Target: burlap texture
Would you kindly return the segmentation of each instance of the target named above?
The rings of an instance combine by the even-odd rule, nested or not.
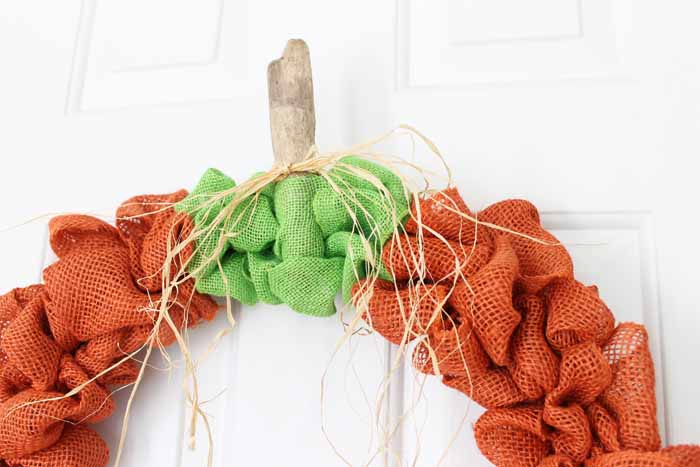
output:
[[[537,210],[527,201],[515,200],[499,202],[479,213],[471,212],[454,188],[429,197],[412,208],[414,217],[421,217],[424,239],[421,243],[418,222],[408,220],[405,234],[388,242],[382,256],[386,269],[400,280],[395,286],[375,285],[364,317],[376,330],[394,344],[422,337],[414,351],[413,364],[421,372],[442,374],[443,383],[462,392],[487,409],[474,426],[477,444],[486,457],[499,467],[610,466],[630,467],[700,465],[700,447],[686,446],[661,450],[656,417],[653,364],[644,327],[630,322],[615,326],[613,315],[598,295],[597,288],[585,286],[574,279],[572,260],[564,247],[541,226]],[[415,326],[407,331],[405,324],[410,318],[406,297],[412,295],[406,281],[424,278],[419,290],[440,290],[439,297],[420,309],[416,323],[431,315],[431,326]],[[550,243],[544,244],[496,229],[475,224],[455,211]],[[405,259],[417,258],[423,248],[425,271]],[[438,368],[434,368],[428,346],[435,352]]]
[[[74,396],[52,400],[83,384],[141,346],[152,331],[162,284],[161,269],[166,258],[167,240],[172,231],[174,241],[192,227],[189,218],[167,207],[185,196],[187,192],[182,191],[167,195],[134,197],[119,207],[116,228],[96,218],[78,215],[59,216],[50,221],[50,243],[59,260],[44,270],[44,284],[15,289],[0,298],[0,459],[11,466],[38,467],[102,467],[109,461],[108,447],[93,430],[83,425],[99,422],[110,415],[114,408],[109,387],[133,382],[138,374],[139,364],[128,361],[90,383]],[[192,326],[204,319],[213,319],[217,305],[210,299],[195,292],[190,281],[181,285],[171,307],[171,315],[178,326]],[[173,332],[166,326],[161,326],[158,337],[165,346],[174,341]],[[121,217],[138,216],[129,220]]]
[[[230,296],[247,305],[260,301],[273,304],[284,303],[299,312],[316,316],[327,316],[335,313],[335,298],[339,290],[348,301],[357,278],[366,277],[368,254],[379,259],[381,247],[408,213],[408,201],[400,178],[387,169],[358,157],[344,157],[341,165],[328,171],[332,184],[318,174],[296,174],[269,185],[261,192],[236,206],[230,218],[209,235],[200,236],[189,269],[197,275],[197,291],[217,296]],[[231,200],[230,196],[214,203],[207,203],[211,196],[234,187],[234,181],[216,169],[208,169],[190,195],[176,206],[176,211],[189,213],[199,229],[209,227],[221,211]],[[217,245],[223,245],[218,258],[221,266],[215,261],[207,261],[217,250]],[[362,177],[364,172],[380,182],[379,187]],[[366,239],[370,252],[363,246],[362,238]],[[355,226],[350,211],[358,218]],[[382,271],[384,280],[390,278]],[[359,172],[351,172],[345,165]]]

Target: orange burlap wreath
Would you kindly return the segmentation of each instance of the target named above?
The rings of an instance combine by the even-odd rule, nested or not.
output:
[[[528,201],[512,200],[497,203],[474,216],[455,189],[448,189],[420,202],[420,210],[412,210],[423,221],[422,240],[416,222],[409,221],[401,238],[395,238],[383,248],[383,261],[398,283],[375,282],[366,313],[374,329],[396,345],[422,336],[413,353],[414,368],[426,373],[440,373],[443,383],[462,392],[487,409],[474,426],[477,444],[484,455],[498,467],[559,467],[584,465],[594,467],[675,467],[700,466],[700,446],[680,446],[661,450],[656,414],[654,369],[644,326],[630,323],[615,324],[613,315],[601,299],[596,288],[575,281],[570,255],[540,224],[538,211]],[[425,258],[424,279],[418,287],[408,288],[405,283],[418,277],[421,269],[411,267],[406,258],[416,258],[421,247]],[[467,220],[462,214],[547,242],[543,243]],[[420,295],[412,301],[409,293]]]
[[[421,236],[417,223],[410,219],[401,238],[394,237],[383,249],[382,260],[398,281],[374,283],[366,318],[378,332],[396,344],[421,336],[412,359],[418,371],[441,374],[444,383],[489,409],[475,424],[476,441],[485,456],[498,466],[572,466],[667,467],[700,466],[700,448],[691,445],[661,449],[656,419],[653,366],[643,326],[627,323],[618,325],[594,288],[575,281],[570,255],[541,227],[536,209],[527,201],[504,201],[478,214],[480,220],[550,243],[546,244],[469,221],[458,213],[474,216],[452,188],[420,202]],[[74,396],[62,397],[141,347],[153,330],[169,239],[179,240],[192,230],[192,219],[162,207],[185,198],[185,191],[168,195],[132,197],[118,209],[116,228],[89,216],[72,215],[54,218],[50,224],[50,243],[59,260],[44,270],[44,284],[14,290],[0,298],[0,465],[31,467],[103,467],[110,454],[105,443],[87,425],[107,418],[114,409],[109,387],[133,383],[140,368],[130,359],[88,384]],[[217,306],[210,298],[196,293],[192,281],[180,285],[169,314],[179,328],[214,318]],[[404,259],[418,254],[421,247],[425,261],[424,282],[417,289],[404,286],[418,274]],[[158,328],[159,344],[167,345],[176,338],[170,327]],[[410,321],[405,314],[418,290],[419,308]],[[182,259],[193,253],[187,246]]]
[[[58,216],[50,221],[50,244],[59,260],[43,271],[44,284],[15,289],[0,298],[0,465],[31,467],[103,467],[109,460],[109,448],[98,435],[85,425],[101,421],[112,414],[114,407],[109,387],[134,383],[140,368],[133,360],[128,360],[89,384],[72,397],[59,398],[99,374],[143,345],[151,333],[156,313],[154,309],[162,282],[160,272],[166,257],[168,236],[171,229],[182,236],[191,226],[189,217],[175,214],[172,209],[163,210],[163,203],[173,203],[185,197],[186,191],[180,191],[170,195],[134,197],[118,208],[116,228],[96,218],[79,215]],[[191,326],[214,317],[217,307],[213,300],[194,291],[193,282],[182,284],[170,313],[177,326]],[[158,338],[160,344],[169,345],[176,337],[169,326],[160,326]],[[151,212],[148,216],[126,219]]]

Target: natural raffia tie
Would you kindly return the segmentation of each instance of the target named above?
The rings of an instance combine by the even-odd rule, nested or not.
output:
[[[377,331],[396,345],[421,337],[412,357],[416,370],[442,375],[443,383],[462,392],[487,409],[474,426],[477,444],[485,456],[499,467],[562,467],[584,465],[592,467],[677,467],[700,466],[700,446],[680,446],[661,450],[657,424],[653,366],[644,326],[625,322],[615,327],[613,315],[599,297],[596,287],[587,287],[574,279],[572,260],[564,247],[540,225],[538,211],[527,201],[513,200],[496,203],[477,215],[471,213],[456,190],[449,189],[420,202],[419,210],[414,206],[413,220],[420,214],[422,229],[409,219],[406,234],[392,239],[383,249],[383,262],[398,283],[380,282],[374,285],[365,315]],[[410,304],[405,284],[420,277],[419,299]],[[423,253],[425,270],[418,270],[404,260]],[[485,224],[495,224],[523,235],[485,228]],[[545,240],[550,244],[531,242],[524,235]]]

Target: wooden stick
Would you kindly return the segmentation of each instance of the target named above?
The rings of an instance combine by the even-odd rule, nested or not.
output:
[[[275,160],[277,164],[288,165],[303,160],[311,146],[315,144],[315,117],[312,75],[309,50],[307,45],[303,40],[293,39],[288,42],[281,58],[271,62],[268,67],[268,83],[271,135]]]

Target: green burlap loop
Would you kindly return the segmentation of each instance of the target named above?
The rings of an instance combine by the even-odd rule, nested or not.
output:
[[[295,174],[269,186],[239,204],[228,218],[196,239],[196,248],[187,268],[195,275],[197,291],[216,296],[229,296],[249,305],[259,302],[274,304],[285,303],[296,311],[315,316],[328,316],[335,313],[335,297],[341,290],[344,302],[350,301],[352,288],[358,279],[366,277],[372,264],[381,278],[390,279],[380,261],[381,247],[408,215],[409,203],[401,179],[388,169],[358,157],[348,156],[326,174],[331,182],[319,174]],[[190,214],[199,231],[209,227],[233,198],[227,195],[214,203],[208,202],[214,195],[236,186],[234,181],[216,169],[208,169],[191,194],[175,206],[175,210]],[[220,254],[212,261],[213,253],[218,250]]]

